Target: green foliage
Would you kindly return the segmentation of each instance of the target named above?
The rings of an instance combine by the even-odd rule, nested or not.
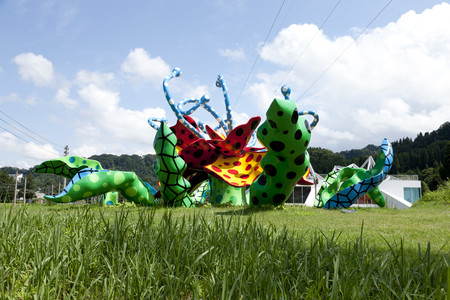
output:
[[[157,187],[158,179],[153,169],[153,165],[156,160],[156,155],[148,154],[143,156],[135,155],[126,155],[126,154],[118,156],[110,154],[104,154],[100,155],[94,155],[88,158],[99,161],[104,169],[112,170],[117,171],[132,171],[136,173],[143,181],[147,182],[154,187]]]
[[[173,216],[174,210],[123,209],[96,209],[89,206],[78,208],[71,206],[34,210],[28,207],[18,209],[2,206],[0,210],[0,298],[99,299],[301,299],[401,299],[413,296],[419,298],[445,299],[447,292],[449,254],[433,252],[430,244],[412,250],[404,246],[403,241],[385,240],[383,249],[365,238],[366,226],[359,225],[359,235],[352,241],[343,240],[338,232],[325,234],[318,230],[306,234],[269,224],[260,224],[252,217],[208,217],[197,214],[180,217]]]
[[[420,200],[412,205],[418,207],[419,207],[427,205],[449,205],[450,203],[450,180],[443,182],[437,189],[433,191],[429,191],[425,192]]]
[[[5,202],[11,202],[14,196],[14,178],[9,176],[7,172],[1,169],[0,170],[0,202],[4,203]]]
[[[323,174],[327,174],[332,170],[335,165],[347,166],[352,162],[347,159],[342,155],[337,153],[331,152],[333,151],[326,149],[313,147],[308,149],[308,152],[310,156],[310,161],[313,168],[316,173]]]

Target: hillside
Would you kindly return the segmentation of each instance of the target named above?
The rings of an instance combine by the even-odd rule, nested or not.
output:
[[[431,132],[419,133],[415,139],[407,138],[392,142],[394,150],[394,163],[390,174],[417,174],[424,183],[424,189],[435,190],[445,179],[450,177],[450,122],[446,122],[436,130]],[[310,160],[316,173],[323,174],[330,172],[335,165],[346,166],[353,162],[360,166],[371,155],[375,160],[379,152],[379,146],[369,145],[361,149],[354,149],[335,153],[330,150],[322,148],[309,148]],[[156,159],[156,155],[148,154],[143,156],[135,155],[122,155],[102,154],[89,157],[100,162],[105,169],[128,171],[133,171],[144,180],[153,186],[157,185],[158,180],[153,170],[153,165]],[[18,171],[28,178],[28,190],[41,190],[49,194],[53,186],[53,193],[57,193],[62,187],[63,179],[54,175],[40,174],[34,174],[31,169],[22,169]],[[3,195],[10,194],[14,184],[3,175],[15,173],[16,168],[8,167],[2,167],[0,171],[4,174],[0,177],[0,200]]]

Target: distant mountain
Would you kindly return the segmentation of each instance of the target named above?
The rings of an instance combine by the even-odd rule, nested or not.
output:
[[[435,176],[435,183],[429,184],[431,188],[439,184],[439,180],[443,180],[447,177],[450,161],[450,122],[446,122],[436,130],[431,132],[419,133],[415,139],[405,138],[392,142],[394,150],[394,162],[390,174],[407,173],[413,173],[421,175],[421,179],[424,180],[425,176]],[[309,148],[310,160],[315,172],[321,174],[326,174],[331,171],[335,165],[345,166],[354,163],[360,166],[370,156],[376,159],[380,151],[379,146],[373,145],[369,145],[361,149],[354,149],[335,153],[330,150],[322,148]],[[158,180],[153,170],[153,165],[156,160],[156,155],[152,154],[148,154],[143,156],[135,155],[122,155],[102,154],[89,157],[100,162],[104,169],[128,171],[133,171],[141,178],[153,186],[157,185]],[[33,174],[37,186],[51,186],[55,187],[59,185],[59,179],[54,178],[57,176],[42,174]],[[17,168],[4,167],[0,169],[9,174],[14,174]],[[34,168],[29,169],[20,169],[18,173],[23,173],[26,177]]]
[[[411,172],[418,174],[422,170],[430,167],[441,168],[444,161],[446,150],[450,143],[450,122],[446,122],[436,130],[431,132],[419,133],[415,139],[405,138],[392,142],[394,153],[394,162],[390,173],[393,174]],[[370,156],[376,159],[380,151],[379,146],[369,145],[361,149],[354,149],[335,153],[329,150],[320,148],[309,148],[308,151],[310,155],[310,161],[316,173],[323,174],[330,172],[335,165],[346,165],[353,163],[360,165]]]

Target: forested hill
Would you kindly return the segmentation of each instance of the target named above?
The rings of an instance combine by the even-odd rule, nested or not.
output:
[[[393,174],[401,174],[405,173],[418,175],[433,189],[443,180],[450,177],[450,122],[446,122],[436,130],[431,132],[419,133],[415,139],[407,138],[392,142],[394,153],[394,163],[390,173]],[[369,145],[362,149],[356,149],[335,153],[329,150],[321,148],[309,148],[310,160],[316,173],[323,174],[330,172],[335,165],[345,166],[353,162],[359,166],[363,164],[366,159],[371,156],[376,160],[380,150],[379,146],[373,145]]]
[[[143,156],[135,155],[128,155],[124,154],[119,156],[110,154],[104,154],[100,155],[95,155],[88,158],[99,161],[104,169],[113,170],[128,171],[132,171],[136,173],[142,180],[149,183],[153,186],[157,185],[158,180],[154,171],[153,170],[153,165],[156,160],[156,156],[153,154],[148,154]]]
[[[390,173],[393,174],[405,173],[410,174],[417,174],[432,190],[441,182],[450,176],[450,122],[446,122],[435,131],[423,133],[419,133],[415,139],[407,138],[392,142],[394,150],[394,163]],[[346,166],[353,162],[360,166],[370,155],[376,160],[380,150],[379,145],[369,145],[362,149],[356,149],[335,153],[329,150],[321,148],[309,148],[310,161],[316,173],[323,174],[330,172],[335,165]],[[103,154],[89,157],[100,162],[104,169],[128,171],[134,171],[140,178],[154,186],[157,184],[157,177],[153,170],[153,165],[156,159],[156,155],[148,154],[143,156],[135,155],[121,155]],[[50,177],[33,173],[38,185],[43,184],[39,181],[49,181]],[[16,169],[11,167],[2,167],[0,170],[7,174],[14,174]],[[31,173],[33,168],[27,170],[23,169],[18,171],[26,176]]]

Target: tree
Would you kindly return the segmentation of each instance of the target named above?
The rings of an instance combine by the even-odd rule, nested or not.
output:
[[[14,196],[14,178],[9,176],[8,173],[0,169],[0,201],[3,202],[11,202]]]
[[[443,161],[443,165],[440,171],[440,173],[442,180],[449,180],[450,178],[450,140],[447,144],[445,151],[444,159]]]

